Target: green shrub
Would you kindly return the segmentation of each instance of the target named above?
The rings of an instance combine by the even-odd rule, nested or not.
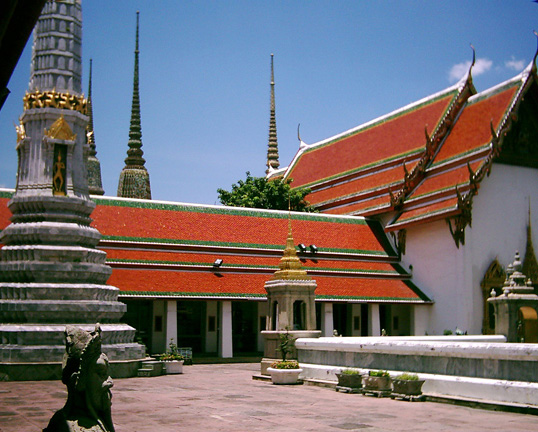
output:
[[[377,370],[370,370],[369,372],[369,376],[378,377],[389,377],[390,375],[387,371]]]
[[[360,375],[360,372],[358,370],[354,369],[346,368],[341,371],[341,374],[346,375]]]
[[[419,380],[419,378],[417,374],[411,373],[404,373],[396,377],[396,379],[404,380],[415,381]]]
[[[168,352],[160,356],[160,361],[165,361],[184,360],[184,358],[179,352],[177,345],[173,343],[173,339],[170,340]]]
[[[272,363],[270,367],[274,369],[299,369],[300,367],[297,361],[295,360],[287,360],[285,361],[277,361]]]

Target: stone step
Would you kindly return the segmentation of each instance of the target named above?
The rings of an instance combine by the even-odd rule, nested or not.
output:
[[[142,367],[138,371],[138,376],[150,377],[153,376],[159,376],[164,373],[163,364],[159,361],[151,360],[149,361],[142,361]]]

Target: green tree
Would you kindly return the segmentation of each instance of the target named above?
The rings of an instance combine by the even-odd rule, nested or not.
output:
[[[311,191],[306,188],[291,189],[291,184],[292,180],[288,179],[284,180],[280,178],[272,180],[268,180],[264,177],[254,177],[247,171],[245,181],[239,180],[237,184],[233,184],[231,191],[218,188],[219,199],[222,204],[230,206],[283,210],[288,210],[288,197],[291,210],[295,211],[312,212],[314,210],[304,198]]]

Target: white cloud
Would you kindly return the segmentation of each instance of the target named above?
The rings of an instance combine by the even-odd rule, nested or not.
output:
[[[449,72],[449,81],[454,82],[462,78],[466,74],[469,69],[471,65],[471,61],[467,61],[465,62],[453,65]],[[494,62],[486,58],[480,58],[476,60],[476,61],[472,71],[473,76],[477,76],[482,74],[490,70]]]
[[[518,72],[524,69],[525,65],[525,61],[523,60],[516,60],[512,55],[511,60],[507,61],[505,61],[505,65],[506,67],[515,71]]]

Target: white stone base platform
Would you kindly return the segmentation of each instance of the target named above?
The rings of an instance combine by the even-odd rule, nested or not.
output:
[[[507,403],[534,406],[538,407],[538,383],[466,377],[418,373],[419,378],[426,380],[422,388],[424,395],[441,398],[446,397],[453,399],[466,399],[478,401]],[[300,377],[309,381],[333,382],[337,383],[336,373],[342,372],[343,367],[308,364],[300,363],[303,372]],[[403,371],[388,371],[392,377],[400,375]],[[370,369],[356,368],[363,374],[368,374]]]

